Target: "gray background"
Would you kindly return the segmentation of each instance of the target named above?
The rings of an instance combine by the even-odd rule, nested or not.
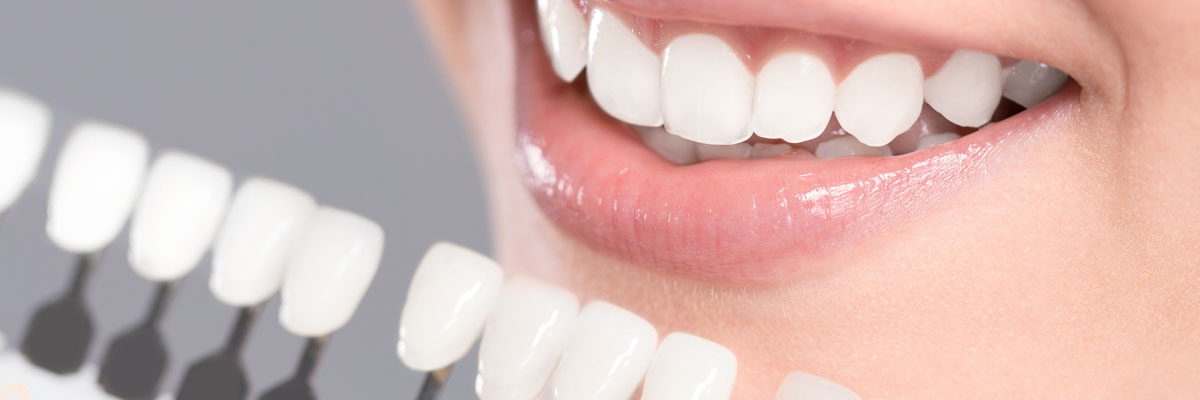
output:
[[[410,4],[405,0],[304,1],[290,0],[215,0],[180,2],[153,0],[57,1],[0,0],[0,84],[22,90],[46,101],[55,113],[55,130],[35,182],[0,224],[0,328],[16,346],[35,307],[65,290],[74,260],[51,244],[43,231],[50,171],[63,138],[75,121],[91,117],[132,127],[146,135],[154,149],[179,148],[227,165],[239,178],[259,174],[293,183],[312,192],[322,203],[352,210],[379,221],[388,234],[382,266],[354,319],[335,335],[317,372],[316,390],[325,399],[413,398],[421,376],[402,367],[394,352],[398,318],[412,268],[426,247],[435,240],[452,240],[486,252],[489,248],[482,194],[469,146]],[[175,388],[186,365],[220,346],[232,324],[236,311],[216,301],[206,289],[211,264],[207,257],[186,280],[163,325],[172,359],[165,388]],[[107,252],[88,293],[97,330],[89,360],[97,362],[111,338],[141,318],[152,296],[152,285],[133,274],[125,260],[128,237],[123,234]],[[286,333],[277,322],[278,298],[274,298],[255,327],[244,358],[256,394],[290,375],[303,341]],[[472,392],[473,362],[468,362],[454,373],[448,398],[469,398]]]

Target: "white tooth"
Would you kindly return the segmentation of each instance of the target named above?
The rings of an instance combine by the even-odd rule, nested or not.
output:
[[[661,61],[658,55],[650,51],[629,28],[614,15],[598,7],[591,10],[588,47],[587,78],[590,92],[598,105],[611,116],[629,124],[647,126],[658,126],[663,124],[660,77]]]
[[[44,104],[24,94],[0,88],[0,214],[9,208],[34,177],[41,159],[49,132],[51,119],[50,111]]]
[[[792,147],[786,144],[755,143],[752,147],[752,152],[751,157],[757,159],[770,158],[790,153],[794,150]]]
[[[802,400],[811,399],[834,400],[861,400],[860,396],[848,389],[838,384],[823,378],[803,372],[792,372],[786,376],[775,398],[777,400]]]
[[[523,400],[537,398],[542,391],[568,340],[579,309],[578,301],[572,293],[563,289],[528,279],[518,277],[505,283],[494,311],[488,320],[480,348],[476,392],[481,400]]]
[[[581,11],[570,0],[537,0],[541,37],[556,74],[565,81],[570,82],[581,72],[587,62],[588,27]]]
[[[853,137],[844,135],[820,143],[817,147],[815,153],[816,157],[824,159],[831,159],[855,156],[889,156],[894,155],[889,147],[885,146],[874,147],[866,145],[857,140]]]
[[[873,57],[858,65],[845,79],[837,89],[835,114],[841,127],[864,143],[873,146],[883,146],[912,126],[920,114],[923,102],[923,88],[924,76],[919,62],[915,56],[905,54],[891,53]]]
[[[295,335],[306,337],[319,337],[328,335],[345,325],[351,318],[366,292],[378,268],[384,245],[384,232],[378,224],[361,216],[343,210],[327,207],[319,207],[311,215],[290,256],[281,291],[280,321],[283,327]]]
[[[57,161],[50,190],[46,230],[51,240],[63,250],[79,254],[95,252],[105,247],[116,237],[132,211],[144,176],[148,154],[148,145],[143,137],[124,128],[93,122],[86,122],[78,125],[63,146]]]
[[[491,259],[468,249],[448,243],[438,243],[429,249],[417,268],[411,283],[401,317],[397,352],[400,358],[410,369],[421,371],[438,370],[453,363],[464,356],[478,337],[499,295],[503,277],[503,270]]]
[[[684,165],[693,164],[699,161],[696,154],[696,150],[697,144],[677,136],[671,134],[661,127],[652,127],[634,126],[633,128],[642,138],[647,145],[659,155],[678,165]]]
[[[599,301],[593,301],[584,307],[577,319],[575,327],[555,373],[550,393],[554,399],[628,399],[633,395],[652,361],[658,336],[653,326],[633,313],[611,304]]]
[[[831,74],[821,59],[805,53],[786,53],[773,58],[758,72],[754,106],[754,130],[757,135],[766,138],[778,138],[793,143],[798,143],[816,138],[824,131],[828,124],[833,111],[836,87]]]
[[[1028,61],[1021,61],[1005,69],[1003,96],[1026,108],[1031,108],[1051,97],[1059,91],[1068,81],[1069,76],[1062,71],[1045,64]]]
[[[213,268],[209,287],[218,300],[235,307],[248,307],[263,303],[278,290],[281,284],[287,259],[308,218],[316,208],[316,202],[312,196],[294,187],[264,178],[250,178],[241,185],[234,196],[228,214],[215,242],[213,250]]]
[[[722,40],[710,34],[688,34],[675,39],[664,50],[662,72],[662,110],[667,131],[697,143],[720,145],[739,143],[749,138],[751,134],[750,124],[753,110],[755,80],[736,53]]]
[[[737,371],[737,359],[731,351],[720,345],[708,340],[684,333],[672,333],[666,337],[660,345],[647,374],[642,392],[642,400],[713,400],[730,398]]]
[[[231,193],[232,177],[228,170],[207,160],[175,151],[168,151],[159,156],[150,169],[143,192],[134,212],[131,224],[128,260],[134,271],[147,280],[163,282],[178,280],[195,268],[211,244],[224,214]]]
[[[961,138],[961,136],[955,133],[949,132],[944,133],[934,134],[921,137],[918,141],[917,150],[921,150],[938,145],[939,144],[946,143]]]
[[[1003,82],[1000,61],[996,56],[972,51],[956,51],[938,72],[925,80],[924,93],[925,101],[948,120],[960,126],[979,127],[989,122],[1000,101]]]
[[[696,144],[696,151],[699,161],[705,161],[717,159],[747,159],[751,158],[752,152],[752,146],[748,143],[740,143],[729,145],[720,145]]]

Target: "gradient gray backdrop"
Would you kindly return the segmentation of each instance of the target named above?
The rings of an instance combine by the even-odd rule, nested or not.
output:
[[[318,371],[315,386],[321,399],[412,399],[421,377],[403,368],[395,354],[398,317],[413,267],[426,247],[435,240],[451,240],[489,252],[488,232],[480,186],[465,135],[408,0],[301,1],[293,0],[216,0],[173,2],[151,0],[59,1],[0,0],[0,85],[14,87],[45,100],[55,112],[54,131],[36,181],[0,224],[0,328],[16,346],[35,307],[64,290],[74,261],[51,244],[43,231],[50,171],[64,136],[76,120],[92,118],[129,126],[146,135],[155,151],[176,147],[227,165],[239,178],[259,174],[292,183],[313,193],[322,203],[355,211],[378,221],[386,229],[387,239],[382,265],[355,318],[334,336]],[[168,312],[163,325],[172,360],[165,388],[177,387],[184,366],[220,346],[232,323],[236,312],[216,301],[206,289],[211,265],[208,257],[187,279]],[[121,235],[107,253],[87,293],[97,328],[89,360],[97,362],[111,338],[143,316],[153,287],[132,273],[125,260],[128,236]],[[278,298],[274,298],[255,327],[244,359],[256,394],[290,374],[303,341],[286,333],[277,322]],[[471,398],[474,361],[454,372],[448,399]]]

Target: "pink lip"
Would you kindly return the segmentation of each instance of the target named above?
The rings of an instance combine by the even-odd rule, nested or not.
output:
[[[603,113],[581,89],[586,83],[563,84],[553,73],[537,38],[533,9],[516,1],[514,8],[518,41],[518,160],[527,186],[545,214],[565,232],[600,251],[636,265],[694,279],[724,282],[771,283],[803,271],[803,263],[779,263],[780,258],[815,260],[948,200],[1027,141],[1066,100],[1077,98],[1077,89],[1072,88],[1039,106],[951,143],[902,156],[829,160],[793,157],[758,160],[718,160],[687,166],[671,165],[645,146],[630,128]]]

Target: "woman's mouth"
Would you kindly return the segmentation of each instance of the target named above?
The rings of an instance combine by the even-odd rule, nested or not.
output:
[[[629,262],[694,279],[766,283],[794,274],[820,270],[817,261],[838,250],[852,251],[856,242],[873,235],[886,235],[891,228],[948,202],[992,171],[1074,108],[1079,91],[1064,72],[1021,57],[970,50],[925,49],[866,26],[853,38],[774,25],[730,25],[710,15],[696,18],[671,7],[642,7],[598,1],[516,0],[514,7],[518,45],[518,159],[525,181],[541,208],[561,229],[598,250]],[[731,12],[729,20],[745,23],[744,13]],[[775,263],[784,257],[814,262]]]

